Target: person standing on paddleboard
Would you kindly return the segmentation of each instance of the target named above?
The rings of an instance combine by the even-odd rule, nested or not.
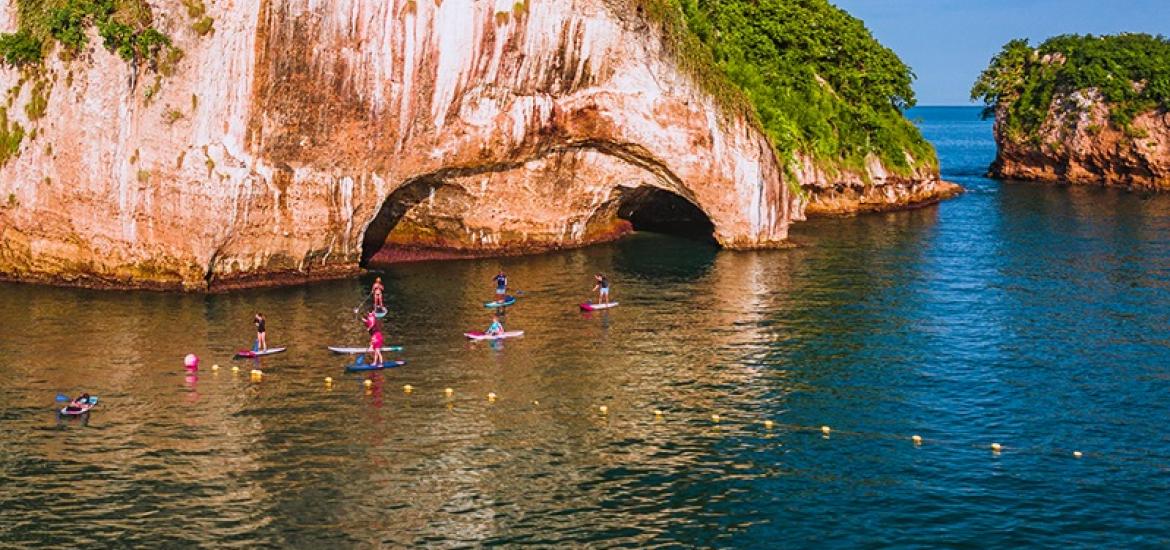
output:
[[[371,292],[373,296],[374,309],[384,309],[383,299],[384,285],[383,285],[380,277],[377,277],[372,287]]]
[[[366,318],[364,319],[364,323],[370,335],[370,352],[372,352],[374,360],[374,365],[380,365],[383,363],[382,350],[384,339],[382,332],[381,327],[374,311],[370,311]]]
[[[266,336],[266,321],[264,315],[258,312],[254,318],[254,323],[256,327],[257,333],[256,341],[257,345],[256,351],[267,351]]]
[[[502,302],[505,298],[508,284],[505,272],[501,269],[498,274],[493,278],[496,285],[496,300]]]
[[[595,276],[596,283],[592,290],[598,292],[598,304],[608,304],[609,300],[609,296],[610,284],[607,277],[602,273],[598,272]]]

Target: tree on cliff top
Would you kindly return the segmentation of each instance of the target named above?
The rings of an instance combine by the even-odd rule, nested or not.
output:
[[[1000,123],[1013,139],[1024,138],[1038,130],[1046,119],[1053,100],[1080,91],[1095,90],[1107,103],[1112,123],[1123,129],[1139,114],[1157,109],[1170,110],[1170,39],[1144,34],[1123,34],[1110,36],[1063,35],[1050,38],[1034,49],[1027,40],[1019,39],[1008,42],[976,81],[971,92],[972,100],[982,100],[986,106],[985,116],[1000,115]]]
[[[824,169],[842,168],[865,173],[865,157],[874,154],[893,172],[907,174],[919,165],[938,165],[933,148],[902,114],[902,110],[914,105],[913,73],[893,52],[879,43],[860,20],[822,0],[678,0],[688,28],[710,51],[716,66],[746,94],[770,139],[781,154],[810,153]],[[907,160],[907,152],[913,157],[915,167]]]

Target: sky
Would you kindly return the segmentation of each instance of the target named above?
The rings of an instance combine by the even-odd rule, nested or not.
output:
[[[969,90],[978,75],[1005,43],[1014,38],[1029,38],[1034,44],[1057,34],[1114,34],[1120,32],[1141,32],[1170,36],[1170,0],[829,0],[864,21],[878,40],[895,51],[912,69],[918,77],[915,87],[919,105],[969,105]]]

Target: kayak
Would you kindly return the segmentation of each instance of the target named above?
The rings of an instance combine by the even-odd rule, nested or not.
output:
[[[387,361],[380,364],[369,364],[359,361],[345,367],[348,372],[369,371],[379,370],[401,366],[406,364],[406,361],[402,360],[396,360],[394,361]]]
[[[464,333],[466,337],[472,340],[495,340],[516,337],[524,336],[524,331],[507,331],[499,334],[489,335],[481,331],[470,332]]]
[[[97,403],[99,399],[95,396],[90,396],[81,408],[72,411],[68,405],[60,410],[60,414],[70,416],[78,416],[89,412]]]
[[[235,358],[255,358],[284,352],[288,348],[282,347],[277,348],[270,348],[264,351],[241,350],[236,353]]]
[[[388,309],[384,307],[375,308],[375,317],[380,319],[385,317],[388,313]]]
[[[503,299],[484,303],[484,306],[488,308],[498,308],[505,307],[513,305],[516,301],[516,296],[506,295]]]
[[[328,348],[331,352],[339,354],[349,354],[349,355],[365,353],[369,351],[369,347],[349,347],[329,346]],[[379,351],[386,352],[400,352],[404,350],[403,346],[385,346]]]
[[[593,304],[589,302],[585,302],[579,306],[582,311],[594,311],[598,310],[612,308],[620,305],[616,302],[611,302],[603,304]]]

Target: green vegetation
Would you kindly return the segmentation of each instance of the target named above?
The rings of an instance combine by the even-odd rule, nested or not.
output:
[[[5,64],[15,67],[21,67],[39,63],[42,58],[42,52],[43,46],[41,41],[26,30],[21,29],[14,33],[8,33],[0,34],[0,56]]]
[[[182,3],[186,9],[188,17],[192,19],[199,19],[203,17],[205,13],[205,6],[202,0],[182,0]]]
[[[9,123],[7,108],[0,108],[0,166],[3,166],[9,159],[18,154],[25,132],[23,127],[19,124],[15,122]]]
[[[921,165],[937,166],[935,151],[901,112],[915,103],[910,69],[890,50],[876,41],[861,22],[824,0],[663,0],[647,2],[647,16],[661,23],[683,66],[728,107],[752,113],[782,159],[791,159],[798,151],[810,155],[826,170],[843,169],[864,173],[865,158],[873,153],[893,172],[906,174]],[[915,166],[908,161],[905,153],[912,155]]]
[[[29,101],[25,106],[25,111],[27,116],[30,121],[34,121],[43,117],[46,111],[48,103],[48,89],[50,85],[48,81],[44,79],[38,79],[34,82]]]
[[[213,30],[214,19],[205,16],[192,24],[192,29],[201,36],[205,36]]]
[[[147,62],[153,69],[162,55],[174,49],[170,38],[153,27],[153,16],[147,0],[14,0],[18,7],[19,25],[17,32],[0,35],[0,56],[8,65],[21,66],[40,63],[47,48],[54,43],[60,43],[64,55],[69,56],[81,50],[87,43],[87,28],[96,27],[105,48],[129,62]]]
[[[971,98],[985,102],[985,116],[1002,115],[1001,124],[1014,139],[1026,138],[1040,128],[1047,116],[1053,101],[1079,91],[1097,91],[1108,105],[1111,123],[1128,132],[1130,123],[1138,114],[1156,109],[1170,109],[1170,39],[1143,34],[1124,34],[1115,36],[1065,35],[1050,38],[1034,49],[1027,40],[1019,39],[1008,42],[972,87]],[[1062,107],[1076,110],[1075,102],[1065,102]]]

